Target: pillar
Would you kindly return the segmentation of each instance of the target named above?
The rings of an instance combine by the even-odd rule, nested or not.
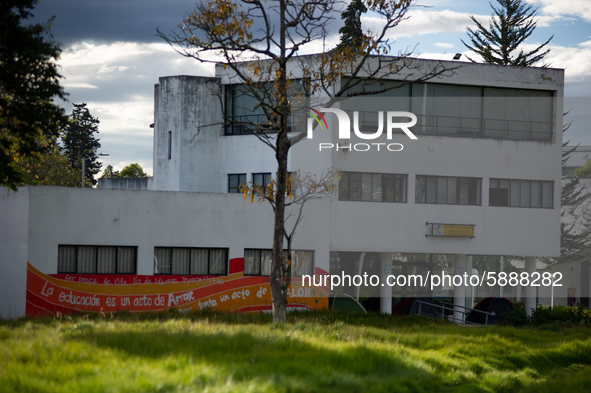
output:
[[[466,254],[456,254],[454,257],[454,275],[462,277],[461,285],[453,285],[454,321],[456,323],[464,323],[464,316],[466,300],[466,287],[463,282],[464,278],[463,277],[466,270]],[[456,277],[455,282],[459,281]],[[456,308],[455,306],[461,306]]]
[[[470,283],[470,277],[472,274],[473,264],[472,260],[472,256],[467,256],[466,259],[466,267],[465,271],[467,272],[468,276],[466,290],[466,298],[465,307],[470,308],[474,307],[473,306],[473,302],[474,292],[473,294],[474,289]]]
[[[533,310],[536,306],[536,287],[529,285],[525,287],[524,307],[527,315],[531,316]],[[531,283],[532,278],[532,274],[536,271],[536,257],[525,257],[525,272],[527,272]]]
[[[389,285],[387,285],[387,279],[392,273],[392,253],[381,253],[381,277],[380,298],[381,296],[380,305],[380,312],[386,314],[392,314],[392,287]],[[392,279],[389,280],[392,282]]]

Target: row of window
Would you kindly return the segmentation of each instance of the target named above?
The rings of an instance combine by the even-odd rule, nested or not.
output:
[[[430,83],[403,83],[399,81],[379,80],[365,80],[357,78],[350,80],[349,96],[364,92],[363,96],[346,100],[341,103],[341,108],[347,112],[357,111],[359,115],[359,126],[362,132],[375,132],[378,125],[378,112],[391,110],[391,108],[414,113],[417,117],[417,124],[411,129],[415,134],[520,140],[545,141],[552,141],[554,124],[553,95],[552,91]],[[244,84],[225,85],[225,114],[228,124],[225,128],[225,135],[245,135],[260,131],[255,125],[265,123],[266,119],[263,107]],[[293,106],[305,106],[305,99],[308,95],[308,85],[305,79],[290,81],[289,97],[300,97],[300,102],[289,99]],[[271,97],[265,97],[264,104],[270,103]],[[261,94],[265,94],[264,84],[261,84]],[[290,129],[293,121],[289,119]]]
[[[351,172],[342,172],[339,182],[339,201],[406,202],[407,186],[407,175]],[[433,176],[417,175],[415,186],[415,203],[422,204],[477,205],[481,205],[482,178]],[[553,208],[553,182],[549,181],[515,180],[505,179],[490,179],[489,188],[489,206],[527,207],[538,208]]]
[[[240,186],[247,183],[246,176],[246,172],[241,174],[228,174],[228,193],[240,193]],[[272,182],[272,177],[271,173],[252,173],[252,181],[255,186],[259,186],[265,189]]]
[[[59,245],[58,252],[58,274],[137,274],[137,247],[69,245]],[[228,248],[223,248],[154,247],[154,275],[228,275]],[[272,259],[272,250],[264,249],[245,249],[244,264],[244,275],[270,275]],[[299,276],[306,274],[314,274],[314,251],[292,250],[291,255],[292,276]],[[287,261],[287,251],[284,256]]]

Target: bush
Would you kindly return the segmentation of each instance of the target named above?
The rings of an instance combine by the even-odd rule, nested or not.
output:
[[[525,311],[525,308],[523,302],[515,302],[513,308],[509,310],[504,313],[504,320],[505,324],[518,327],[522,327],[528,325],[530,322],[529,318]]]
[[[515,303],[515,308],[505,313],[505,323],[512,326],[522,327],[529,325],[535,326],[560,325],[574,325],[591,324],[591,311],[580,303],[575,307],[555,306],[553,309],[548,306],[537,306],[532,312],[532,316],[527,316],[522,302]]]

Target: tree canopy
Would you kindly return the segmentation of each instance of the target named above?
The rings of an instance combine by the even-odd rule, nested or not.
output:
[[[482,57],[483,61],[487,63],[502,65],[527,66],[532,66],[541,61],[551,51],[545,47],[552,40],[553,36],[533,50],[525,52],[521,46],[524,42],[535,30],[537,23],[534,18],[537,9],[521,0],[496,0],[500,6],[496,7],[491,4],[493,15],[487,28],[472,15],[470,17],[477,27],[476,29],[467,28],[469,43],[462,41],[466,47]],[[473,62],[474,60],[468,57]]]
[[[50,23],[29,24],[26,20],[33,16],[31,11],[38,2],[34,0],[8,0],[0,3],[0,77],[0,185],[6,185],[11,189],[16,190],[18,184],[25,182],[27,175],[22,172],[22,167],[14,164],[15,156],[24,159],[39,158],[40,154],[48,151],[49,141],[56,137],[67,122],[65,111],[52,101],[57,98],[64,99],[66,95],[59,83],[60,76],[57,70],[56,61],[60,53],[59,45],[53,42],[49,34]]]
[[[129,178],[146,177],[147,175],[143,170],[143,168],[138,164],[140,163],[132,163],[120,171],[119,176],[121,178]]]

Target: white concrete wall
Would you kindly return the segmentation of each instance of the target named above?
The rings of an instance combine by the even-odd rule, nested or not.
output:
[[[5,187],[0,187],[0,319],[7,319],[24,315],[26,303],[26,283],[28,248],[30,194],[28,188],[22,188],[17,192],[10,191]]]
[[[55,187],[22,187],[18,193],[7,193],[5,188],[0,188],[0,270],[0,316],[5,317],[24,314],[26,286],[26,261],[48,275],[57,273],[58,245],[73,245],[138,246],[137,274],[154,274],[154,247],[214,247],[229,248],[229,258],[243,257],[245,248],[272,249],[273,212],[268,204],[251,203],[238,194],[222,194],[187,192],[168,192]],[[305,208],[305,218],[295,237],[293,249],[315,250],[315,266],[329,271],[329,230],[325,212],[329,211],[329,199],[308,202]]]
[[[160,82],[155,88],[154,164],[154,189],[174,191],[211,191],[220,187],[221,174],[219,170],[220,151],[218,145],[211,140],[217,141],[222,133],[220,104],[218,96],[220,89],[219,80],[215,78],[185,76],[161,77]],[[171,132],[172,139],[170,160],[168,155],[169,143],[169,132]],[[209,170],[202,170],[205,166]]]

